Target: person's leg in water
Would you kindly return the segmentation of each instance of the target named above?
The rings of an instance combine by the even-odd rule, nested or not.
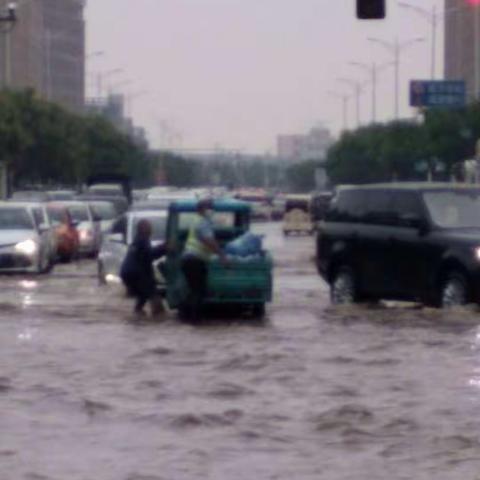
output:
[[[140,294],[135,297],[136,298],[134,310],[134,313],[139,314],[143,314],[145,313],[143,309],[149,299],[149,297],[145,297],[145,295]]]
[[[199,320],[201,311],[206,293],[207,267],[203,260],[192,257],[186,257],[182,263],[182,270],[185,276],[187,282],[188,288],[187,308],[185,313],[190,320],[195,321]]]
[[[137,313],[143,314],[146,303],[153,298],[155,291],[155,286],[153,282],[149,281],[149,279],[143,279],[137,282],[135,289],[135,295],[136,301],[134,310],[136,314]]]

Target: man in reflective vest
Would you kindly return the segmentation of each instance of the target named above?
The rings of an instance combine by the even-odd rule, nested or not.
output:
[[[216,253],[224,263],[225,256],[215,238],[214,229],[209,213],[213,207],[213,202],[210,200],[200,200],[197,206],[197,214],[195,219],[191,224],[182,259],[182,271],[186,279],[189,291],[186,308],[183,314],[191,320],[198,321],[204,299],[207,293],[207,284],[208,262],[211,256]]]

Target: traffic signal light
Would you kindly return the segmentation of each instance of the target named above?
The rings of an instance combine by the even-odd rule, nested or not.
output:
[[[357,0],[357,17],[360,19],[384,19],[386,15],[386,0]]]

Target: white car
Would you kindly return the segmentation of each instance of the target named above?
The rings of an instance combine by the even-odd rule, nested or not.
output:
[[[110,232],[104,236],[102,246],[97,259],[98,267],[98,277],[100,283],[120,283],[120,269],[129,247],[133,241],[138,223],[142,219],[148,220],[152,226],[152,246],[157,246],[165,241],[167,217],[168,215],[167,211],[159,210],[152,210],[150,211],[136,211],[128,212],[120,217],[114,224]],[[154,268],[158,284],[162,286],[165,282],[158,269]],[[160,260],[154,263],[157,267]]]
[[[65,201],[61,202],[55,202],[67,208],[77,229],[79,236],[79,254],[95,257],[96,256],[100,248],[102,237],[100,224],[100,220],[96,215],[88,203],[83,201]]]
[[[49,227],[45,224],[36,224],[33,211],[31,207],[19,204],[8,202],[2,202],[0,205],[0,271],[5,272],[25,272],[46,273],[50,271],[53,265],[51,258],[51,251],[48,236]]]
[[[49,260],[52,266],[57,262],[57,237],[55,231],[55,227],[47,209],[47,204],[43,202],[39,202],[9,201],[9,204],[22,207],[26,207],[32,212],[37,229],[43,228],[44,232],[41,233],[47,237],[49,248]]]
[[[114,204],[109,201],[93,200],[88,202],[96,218],[98,218],[100,223],[100,228],[103,235],[110,231],[115,221],[119,216]]]

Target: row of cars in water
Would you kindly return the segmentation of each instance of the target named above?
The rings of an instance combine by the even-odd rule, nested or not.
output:
[[[197,193],[165,189],[148,192],[125,192],[119,185],[99,184],[84,189],[81,193],[71,190],[57,190],[49,191],[29,190],[15,191],[7,201],[0,202],[0,272],[20,272],[49,273],[57,262],[68,262],[83,257],[98,258],[100,279],[104,281],[103,271],[118,272],[119,268],[140,218],[147,218],[152,223],[155,242],[164,241],[167,207],[173,201],[183,198],[194,198]]]
[[[95,257],[99,251],[102,240],[102,233],[108,230],[112,221],[119,213],[114,203],[102,198],[81,198],[73,192],[33,192],[21,191],[15,193],[9,200],[0,202],[0,271],[14,272],[23,271],[42,273],[48,273],[57,262],[67,262],[82,256]]]

